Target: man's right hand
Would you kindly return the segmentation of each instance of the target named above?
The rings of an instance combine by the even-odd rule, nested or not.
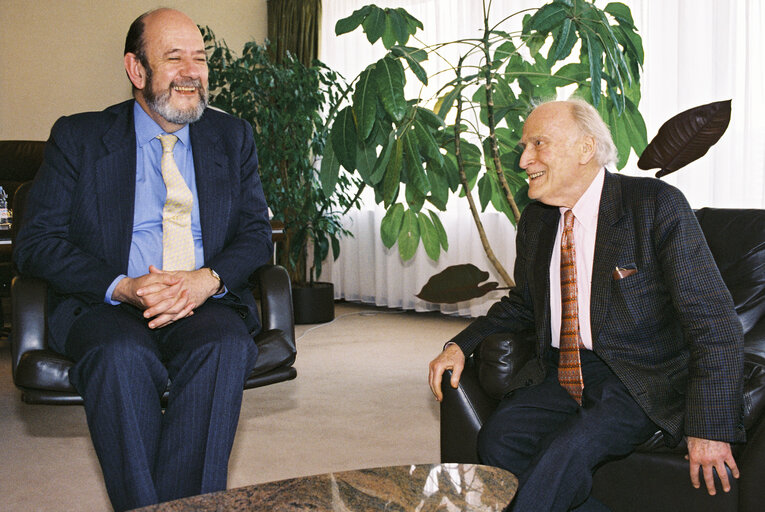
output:
[[[177,275],[156,271],[152,272],[150,266],[150,273],[134,278],[126,277],[117,284],[112,295],[113,300],[129,303],[144,311],[151,309],[153,313],[148,326],[153,329],[162,327],[192,314],[195,305],[189,301],[188,292],[183,289],[183,279]]]
[[[429,364],[429,382],[431,390],[438,401],[443,400],[443,395],[441,389],[441,384],[443,375],[446,370],[452,370],[452,375],[450,382],[451,386],[456,389],[458,386],[461,375],[465,365],[465,355],[457,344],[450,344]]]

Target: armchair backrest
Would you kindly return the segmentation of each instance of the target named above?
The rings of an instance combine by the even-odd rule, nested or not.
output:
[[[708,244],[725,283],[732,296],[736,311],[742,324],[745,333],[749,333],[765,316],[765,210],[751,209],[728,209],[702,208],[696,214]]]

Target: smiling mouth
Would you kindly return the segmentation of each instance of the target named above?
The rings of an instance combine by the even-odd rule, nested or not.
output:
[[[534,173],[528,175],[530,181],[532,181],[544,175],[545,173],[545,171],[542,171]]]
[[[197,88],[194,86],[174,86],[173,89],[174,90],[181,93],[188,94],[196,92]]]

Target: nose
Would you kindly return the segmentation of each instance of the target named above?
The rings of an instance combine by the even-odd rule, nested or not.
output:
[[[184,58],[183,61],[183,65],[180,71],[181,76],[195,79],[200,77],[201,73],[201,66],[199,62],[192,58]]]
[[[522,152],[519,164],[522,169],[527,169],[529,165],[533,162],[534,158],[533,157],[533,144],[529,144],[524,147]]]

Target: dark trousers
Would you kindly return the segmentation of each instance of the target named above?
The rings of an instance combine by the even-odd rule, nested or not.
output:
[[[478,441],[479,458],[483,463],[509,470],[519,478],[519,489],[512,503],[512,510],[520,512],[530,511],[609,510],[590,496],[593,471],[604,461],[629,454],[635,447],[649,438],[658,429],[630,395],[626,388],[603,361],[590,351],[582,350],[581,355],[584,384],[583,403],[581,407],[560,385],[557,378],[558,350],[549,348],[545,360],[547,372],[543,383],[516,390],[502,400],[499,406],[480,431]]]
[[[108,494],[115,510],[124,510],[193,495],[226,489],[228,461],[239,417],[244,382],[257,357],[257,348],[243,321],[233,309],[209,300],[196,310],[193,315],[157,330],[149,329],[139,310],[127,305],[114,306],[103,304],[85,314],[74,323],[67,340],[66,351],[76,362],[70,372],[70,381],[83,397],[91,437],[102,468]],[[171,384],[167,406],[163,413],[160,399],[170,379]]]

